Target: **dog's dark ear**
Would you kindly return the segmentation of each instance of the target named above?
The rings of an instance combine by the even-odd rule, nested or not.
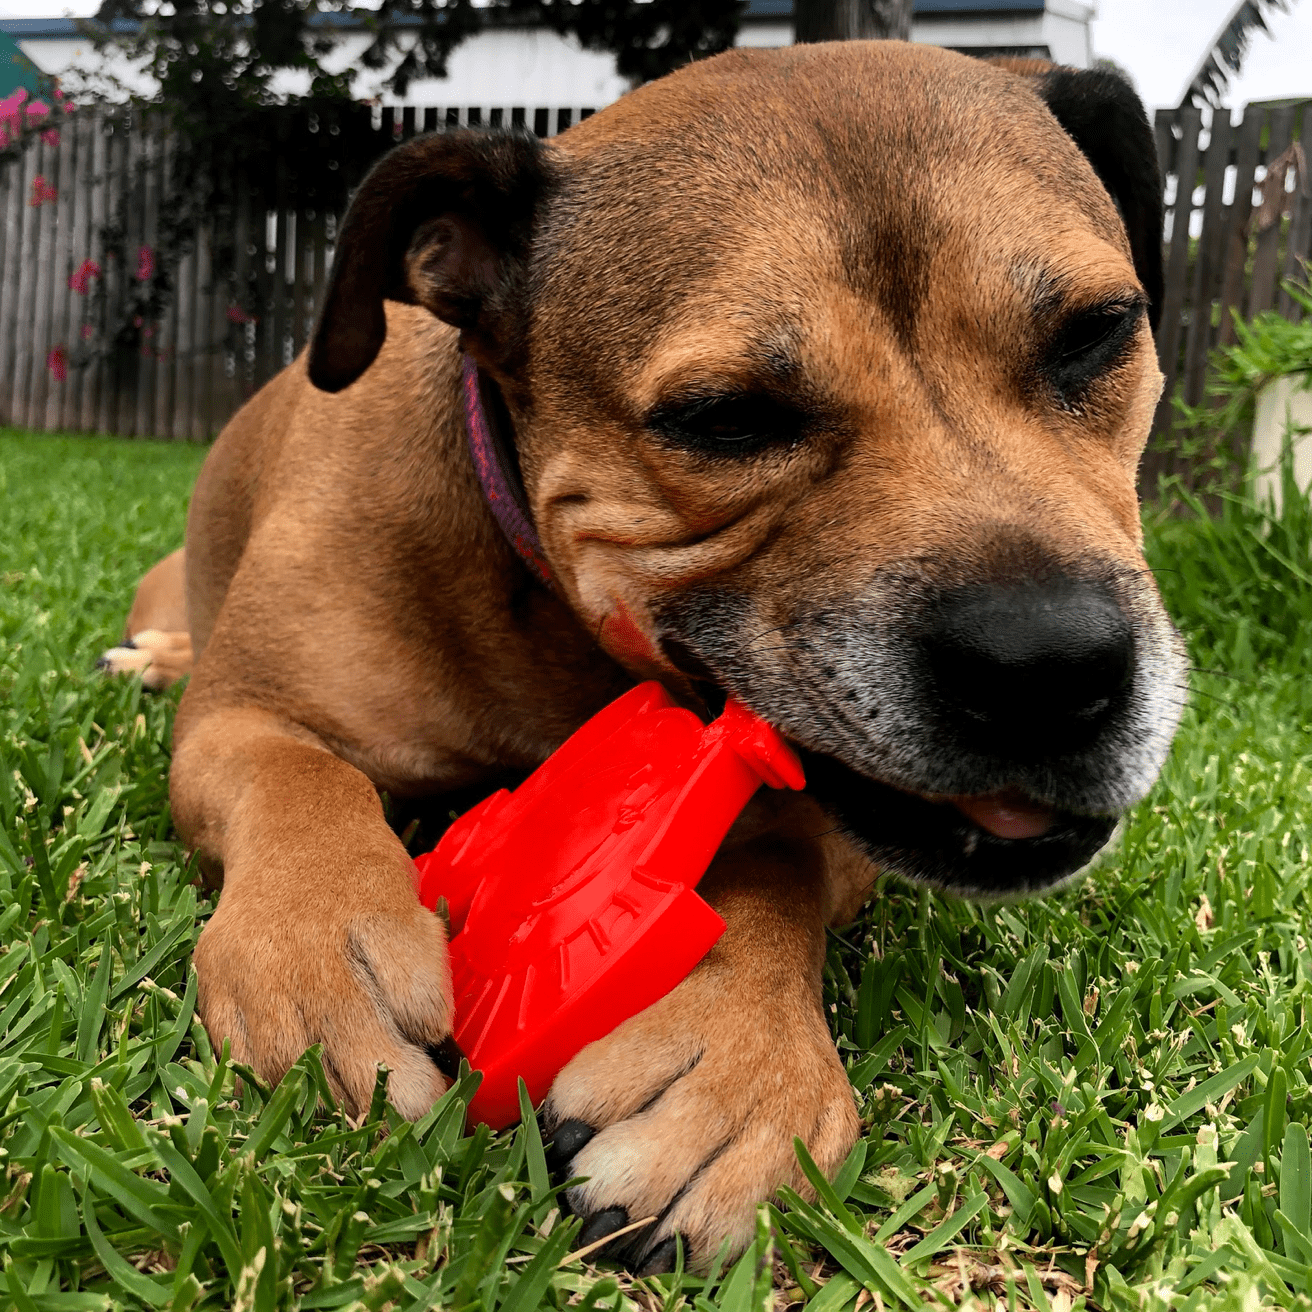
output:
[[[1160,317],[1163,294],[1162,240],[1163,218],[1162,184],[1154,136],[1140,99],[1125,78],[1106,70],[1079,70],[1056,66],[1035,76],[1035,85],[1048,107],[1091,164],[1118,207],[1127,230],[1136,271],[1149,299],[1149,318],[1155,332]]]
[[[535,214],[554,177],[544,146],[530,134],[469,131],[446,132],[418,138],[391,151],[369,173],[354,196],[340,232],[324,304],[309,348],[308,373],[313,385],[334,393],[353,383],[375,359],[387,335],[383,298],[422,305],[475,340],[491,341],[498,325],[513,321],[511,303],[526,262]]]

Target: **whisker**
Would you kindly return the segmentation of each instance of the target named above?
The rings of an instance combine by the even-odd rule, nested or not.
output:
[[[1252,685],[1256,682],[1252,678],[1228,671],[1194,666],[1188,666],[1189,673],[1199,675],[1206,675],[1215,677],[1226,678],[1248,685]]]

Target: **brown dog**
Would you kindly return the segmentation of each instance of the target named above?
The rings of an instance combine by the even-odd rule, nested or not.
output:
[[[1160,290],[1158,178],[1151,134],[1129,87],[1105,74],[1011,72],[928,47],[856,43],[728,53],[639,90],[547,146],[524,137],[455,133],[413,140],[384,159],[355,196],[313,346],[234,417],[203,468],[187,526],[187,608],[197,664],[177,718],[172,793],[178,827],[225,886],[195,955],[206,1025],[271,1079],[316,1041],[341,1096],[361,1108],[384,1061],[396,1107],[415,1116],[445,1087],[434,1058],[450,1031],[443,930],[415,901],[406,857],[377,796],[444,795],[531,768],[633,679],[654,675],[709,706],[730,689],[784,730],[804,753],[810,794],[759,798],[700,886],[730,926],[717,948],[669,997],[581,1053],[558,1078],[545,1113],[589,1240],[655,1215],[618,1253],[642,1270],[669,1264],[678,1232],[695,1262],[750,1234],[755,1204],[798,1176],[793,1135],[832,1171],[859,1131],[852,1093],[820,1009],[825,927],[853,915],[879,866],[960,893],[991,896],[1052,888],[1086,864],[1155,778],[1182,705],[1183,656],[1142,559],[1134,476],[1161,384],[1149,325]],[[506,540],[467,448],[462,348],[507,427],[542,558]]]

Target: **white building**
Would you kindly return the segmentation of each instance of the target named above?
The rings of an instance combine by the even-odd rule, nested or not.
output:
[[[612,55],[580,49],[577,42],[541,28],[492,27],[460,45],[450,56],[448,78],[413,83],[406,98],[409,104],[599,108],[623,95],[629,84],[616,73]],[[1092,61],[1089,31],[1094,5],[1086,0],[915,0],[912,40],[980,54],[1023,54],[1086,68]],[[95,54],[91,44],[79,34],[74,19],[0,19],[0,26],[43,71],[62,76],[76,66],[85,67]],[[792,43],[792,0],[749,0],[737,44],[770,47]],[[370,37],[347,18],[333,14],[328,20],[343,33],[332,63],[338,68],[357,66]],[[355,90],[363,99],[379,95],[382,75],[361,70]],[[384,103],[396,100],[383,94]]]

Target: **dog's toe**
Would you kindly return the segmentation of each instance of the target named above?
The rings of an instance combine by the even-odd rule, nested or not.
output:
[[[823,1170],[832,1173],[843,1160],[859,1129],[852,1090],[821,1019],[785,998],[765,998],[762,1016],[725,998],[722,983],[709,972],[695,972],[665,999],[582,1051],[558,1077],[545,1107],[556,1175],[583,1179],[567,1191],[566,1203],[584,1222],[580,1243],[591,1243],[638,1220],[656,1219],[598,1251],[636,1272],[671,1270],[681,1238],[690,1269],[704,1269],[727,1239],[734,1256],[753,1238],[757,1207],[785,1184],[804,1192],[808,1189],[794,1153],[794,1136],[800,1137]]]
[[[183,632],[167,632],[156,630],[143,630],[126,639],[118,646],[105,651],[95,662],[96,669],[112,674],[140,673],[145,688],[151,691],[163,690],[189,674],[194,660],[189,633]]]
[[[144,671],[149,666],[151,658],[149,653],[141,651],[128,641],[119,646],[108,649],[95,661],[95,668],[113,674],[120,674]]]
[[[586,1145],[596,1133],[595,1128],[580,1120],[573,1119],[561,1122],[551,1134],[546,1156],[549,1169],[559,1180],[568,1178],[566,1173],[572,1160]]]
[[[595,1244],[629,1225],[629,1218],[626,1208],[615,1206],[593,1213],[583,1224],[578,1237],[579,1246],[584,1247]]]
[[[635,1267],[635,1275],[642,1276],[664,1274],[674,1271],[677,1259],[678,1236],[672,1234],[648,1251],[640,1265]]]

